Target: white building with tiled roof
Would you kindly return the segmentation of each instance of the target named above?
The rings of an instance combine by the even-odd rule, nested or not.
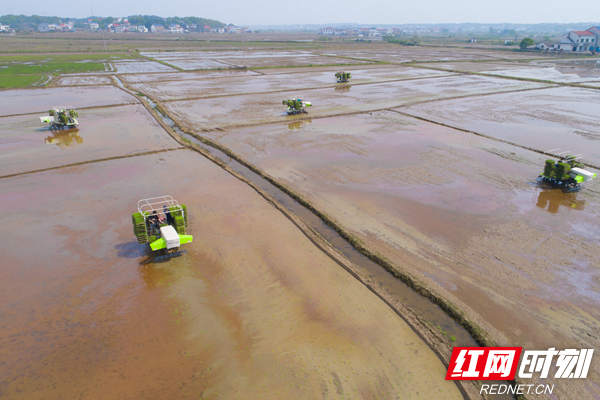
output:
[[[593,51],[597,46],[596,39],[596,35],[589,31],[572,31],[562,35],[561,42],[556,45],[560,48],[555,49],[557,50],[570,51],[582,52]]]

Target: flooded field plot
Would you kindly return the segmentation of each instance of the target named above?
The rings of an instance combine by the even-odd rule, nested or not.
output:
[[[186,72],[162,73],[136,74],[128,74],[121,76],[122,80],[126,83],[148,83],[164,81],[193,80],[237,77],[244,76],[260,76],[260,73],[245,69],[226,69],[224,70],[208,71]]]
[[[484,72],[502,70],[522,69],[531,68],[536,68],[536,66],[523,62],[456,62],[452,63],[419,64],[422,66],[427,67],[432,67],[455,71],[476,72]]]
[[[305,72],[301,69],[294,74],[287,73],[258,76],[228,77],[220,79],[207,79],[191,81],[183,80],[137,84],[129,85],[133,90],[140,91],[151,96],[152,98],[162,100],[179,100],[189,98],[211,97],[223,95],[244,94],[297,89],[307,89],[328,86],[341,86],[336,83],[335,72],[335,67],[329,67],[328,71],[312,72]],[[370,83],[449,75],[449,73],[406,67],[395,67],[397,68],[365,69],[355,69],[351,71],[352,75],[351,84]]]
[[[494,71],[491,71],[490,74],[496,75],[535,79],[545,80],[564,83],[586,83],[593,82],[600,83],[600,69],[588,69],[557,65],[558,66],[554,66],[539,68],[524,68]]]
[[[586,160],[600,166],[600,133],[597,129],[600,125],[600,98],[597,90],[562,87],[515,94],[501,94],[479,98],[453,100],[413,106],[401,110],[407,113],[450,125],[496,137],[543,151],[557,148],[577,154],[584,154]]]
[[[171,52],[161,53],[143,52],[142,55],[156,59],[186,70],[201,69],[221,69],[246,66],[247,67],[272,67],[302,65],[347,64],[360,64],[365,62],[354,60],[317,55],[307,52],[295,52],[281,51],[277,52],[245,51],[229,51],[207,52]]]
[[[483,94],[544,87],[543,84],[473,76],[448,76],[448,77],[413,80],[364,85],[260,94],[193,100],[176,101],[165,103],[165,107],[184,125],[191,129],[210,128],[281,121],[295,121],[299,116],[285,116],[285,108],[281,105],[282,100],[297,97],[312,102],[313,106],[308,109],[309,114],[304,116],[327,116],[344,113],[359,112],[395,107],[422,101],[479,94]]]
[[[425,49],[407,49],[398,47],[398,50],[358,50],[354,51],[348,50],[342,50],[326,51],[322,54],[337,56],[352,57],[371,60],[403,63],[419,61],[447,61],[456,60],[490,58],[483,55],[475,55],[454,51],[445,51]]]
[[[365,50],[358,48],[355,50],[335,50],[317,51],[316,53],[338,56],[353,57],[371,60],[404,63],[408,62],[431,61],[481,60],[487,61],[496,60],[512,60],[538,58],[545,58],[549,56],[538,54],[533,55],[529,53],[525,54],[521,54],[509,51],[495,51],[468,49],[451,48],[437,49],[431,49],[415,47],[409,48],[399,45],[397,50]]]
[[[72,75],[70,76],[62,76],[58,78],[54,83],[58,86],[74,86],[97,85],[106,85],[114,83],[110,76],[102,75],[85,76],[79,75]]]
[[[582,192],[566,194],[535,182],[544,156],[509,145],[387,111],[364,114],[202,133],[220,142],[307,199],[317,208],[335,219],[385,257],[415,275],[465,310],[502,345],[548,348],[599,347],[600,342],[595,333],[599,325],[600,187],[597,181]],[[596,385],[600,382],[598,367],[593,367],[592,385],[566,380],[557,383],[559,399],[590,398],[600,395]],[[600,358],[593,363],[600,367]]]
[[[93,160],[164,149],[179,147],[178,143],[170,137],[142,105],[130,105],[95,109],[83,110],[79,113],[80,129],[58,130],[50,130],[46,124],[42,124],[37,117],[27,116],[0,117],[0,176],[15,174]]]
[[[363,398],[462,399],[454,383],[443,380],[447,369],[410,328],[379,299],[314,246],[293,224],[252,189],[191,150],[179,151],[122,159],[4,179],[0,188],[2,227],[14,233],[3,238],[3,278],[0,282],[0,311],[4,323],[0,332],[0,393],[11,399],[54,398],[224,398],[228,399],[335,398]],[[140,198],[169,193],[187,205],[194,242],[186,246],[188,253],[165,262],[154,262],[146,248],[133,239],[130,216]]]
[[[118,62],[113,62],[113,65],[117,73],[121,74],[138,73],[167,72],[173,72],[176,70],[166,65],[157,62],[139,61],[122,61]]]
[[[78,109],[88,107],[140,103],[136,98],[115,87],[109,86],[101,87],[73,87],[20,90],[10,90],[0,91],[0,116],[14,115],[39,112],[43,115],[47,115],[48,110],[53,107],[66,106],[72,106]]]

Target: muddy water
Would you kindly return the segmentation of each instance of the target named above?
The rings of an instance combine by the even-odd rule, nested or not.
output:
[[[463,309],[502,345],[522,346],[528,349],[546,348],[599,347],[594,333],[600,324],[597,289],[600,229],[600,191],[597,184],[589,185],[589,190],[567,195],[540,185],[535,181],[544,157],[518,148],[387,112],[364,115],[317,119],[304,124],[281,124],[225,131],[204,132],[302,195],[393,262],[417,276]],[[597,390],[578,382],[557,382],[560,399],[593,398]],[[595,373],[589,379],[596,384],[600,377]]]
[[[103,87],[75,88],[77,87],[36,89],[26,90],[10,90],[0,91],[0,116],[13,115],[38,112],[45,113],[52,107],[67,106],[71,106],[77,108],[137,103],[138,100],[119,89],[107,86]]]
[[[139,84],[130,84],[131,88],[145,93],[158,100],[177,100],[191,98],[211,97],[224,95],[249,94],[258,92],[279,91],[295,89],[305,89],[336,85],[335,68],[331,66],[329,71],[313,72],[306,72],[298,71],[293,75],[289,73],[259,76],[227,77],[222,79],[200,80],[189,81],[185,79],[187,74],[180,75],[180,79],[176,81]],[[413,68],[401,67],[391,68],[387,67],[379,69],[360,69],[352,70],[352,84],[384,82],[388,81],[448,75],[448,73]]]
[[[75,85],[95,85],[114,84],[109,76],[93,75],[95,76],[63,76],[57,79],[56,85],[60,86]]]
[[[122,61],[118,62],[114,62],[113,65],[116,69],[116,73],[123,74],[141,73],[158,72],[174,72],[173,68],[157,62],[133,61]]]
[[[180,147],[177,143],[165,134],[162,128],[143,106],[135,105],[83,110],[79,112],[79,129],[53,131],[36,117],[31,115],[0,118],[0,176],[9,175],[98,159],[121,156],[143,152]]]
[[[600,102],[597,90],[561,87],[515,94],[501,94],[479,98],[459,99],[419,105],[401,109],[402,111],[456,127],[486,134],[543,151],[557,149],[583,155],[593,165],[600,166],[600,134],[597,129],[600,124]]]
[[[398,48],[393,50],[363,50],[358,45],[356,50],[333,50],[317,51],[320,53],[350,57],[362,58],[372,60],[402,63],[408,62],[429,61],[479,60],[488,61],[507,59],[519,59],[542,58],[549,56],[536,54],[533,58],[531,54],[523,54],[507,51],[481,51],[464,49],[450,48],[439,50],[434,50],[415,47],[406,47],[398,46]]]
[[[355,60],[338,58],[326,57],[305,52],[271,51],[273,52],[249,51],[226,51],[212,52],[204,51],[202,52],[193,52],[141,53],[142,55],[166,62],[170,64],[186,70],[195,69],[212,69],[243,66],[252,67],[275,66],[314,65],[329,64],[361,64],[365,62]]]
[[[382,83],[354,86],[350,92],[338,93],[330,88],[271,93],[193,100],[172,101],[165,104],[166,108],[171,112],[187,127],[193,130],[249,124],[255,124],[280,121],[292,122],[305,116],[285,116],[284,108],[281,104],[282,99],[300,97],[304,100],[311,101],[313,105],[308,111],[310,116],[320,117],[344,113],[361,112],[395,107],[421,101],[525,89],[545,87],[541,84],[485,77],[465,76],[444,77]]]
[[[545,80],[564,83],[577,83],[600,82],[600,68],[580,68],[564,66],[558,66],[554,67],[514,69],[495,71],[489,73],[495,75],[516,77],[525,78]]]
[[[427,67],[432,67],[456,71],[477,72],[486,72],[491,71],[515,69],[536,68],[536,66],[521,62],[499,62],[463,62],[447,63],[425,64],[420,65]]]
[[[370,51],[366,50],[348,51],[340,51],[336,50],[332,51],[325,51],[324,54],[359,58],[371,60],[394,62],[402,63],[420,61],[444,61],[470,59],[482,59],[489,58],[481,54],[476,55],[450,51],[425,50],[419,49],[404,49],[400,48],[396,50],[382,50]]]
[[[152,398],[191,397],[240,399],[255,398],[395,398],[399,395],[425,399],[462,398],[453,383],[444,381],[445,369],[435,355],[396,314],[312,244],[295,226],[251,189],[193,151],[180,151],[110,161],[6,179],[0,187],[3,226],[16,234],[5,238],[3,279],[0,284],[0,311],[4,317],[0,334],[0,394],[11,399],[50,398]],[[155,264],[145,248],[133,240],[129,215],[139,198],[169,192],[186,203],[190,212],[190,230],[195,239],[184,256]],[[29,244],[38,235],[35,247]]]
[[[242,76],[260,76],[260,73],[244,69],[233,69],[231,70],[203,71],[191,72],[164,73],[156,74],[158,73],[146,74],[129,74],[122,76],[123,80],[128,84],[164,81],[191,80],[209,79],[222,78],[226,77],[228,78]]]

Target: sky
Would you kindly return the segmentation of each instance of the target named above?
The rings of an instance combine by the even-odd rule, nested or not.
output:
[[[204,0],[101,0],[60,0],[56,2],[44,0],[0,0],[0,15],[9,14],[41,15],[82,18],[90,16],[92,7],[94,15],[115,17],[142,14],[158,15],[163,17],[174,16],[193,16],[213,19],[238,25],[270,25],[348,23],[370,24],[451,23],[471,22],[484,23],[571,23],[594,20],[600,20],[600,9],[598,0],[578,0],[576,9],[569,9],[566,2],[534,0],[426,0],[422,1],[392,0]]]

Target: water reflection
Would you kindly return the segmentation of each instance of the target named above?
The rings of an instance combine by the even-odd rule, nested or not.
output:
[[[306,124],[312,123],[312,121],[310,120],[302,120],[298,121],[288,124],[288,129],[291,130],[299,130]]]
[[[345,85],[341,86],[336,86],[335,88],[335,92],[338,93],[345,93],[350,91],[351,85]]]
[[[45,137],[45,144],[54,144],[63,148],[71,147],[77,144],[83,144],[83,138],[79,134],[79,130],[75,128],[71,129],[65,130],[53,130],[51,136]]]
[[[577,199],[577,193],[565,193],[559,189],[541,189],[538,194],[536,206],[549,212],[555,214],[559,212],[561,205],[567,212],[573,209],[580,210],[584,210],[585,202]]]

